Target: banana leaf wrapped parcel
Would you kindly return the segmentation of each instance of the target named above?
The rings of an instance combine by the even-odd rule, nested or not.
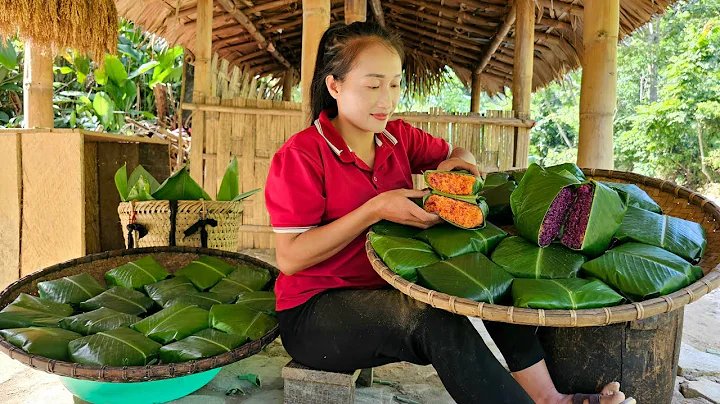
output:
[[[489,210],[488,206],[483,197],[475,195],[465,196],[452,195],[433,190],[431,194],[427,195],[423,198],[423,208],[430,213],[436,213],[446,222],[463,229],[480,229],[484,227]]]
[[[429,188],[442,193],[461,196],[468,196],[475,195],[483,188],[483,180],[466,171],[447,171],[429,170],[424,172],[424,179]]]

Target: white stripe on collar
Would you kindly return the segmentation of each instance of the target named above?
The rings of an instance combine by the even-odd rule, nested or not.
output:
[[[319,133],[326,141],[335,154],[339,156],[343,151],[339,149],[330,142],[324,134],[319,118],[314,121],[314,124]],[[397,139],[386,130],[383,130],[383,134],[394,146],[398,143]],[[375,138],[377,146],[382,146],[383,144],[379,137],[376,134]],[[353,152],[352,151],[348,145],[349,152]]]

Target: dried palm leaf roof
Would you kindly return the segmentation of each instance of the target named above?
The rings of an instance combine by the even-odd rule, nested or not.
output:
[[[511,86],[513,73],[514,21],[513,1],[505,0],[369,0],[367,15],[399,33],[408,46],[405,73],[410,90],[426,92],[441,80],[444,66],[450,66],[467,86],[474,72],[483,62],[482,75],[483,90],[493,94]],[[301,63],[302,0],[214,0],[213,50],[231,63],[256,74],[281,76],[291,67],[299,71]],[[536,0],[535,47],[533,88],[537,89],[579,67],[582,56],[583,0]],[[196,0],[116,0],[119,14],[176,44],[181,44],[191,51],[195,48]],[[654,16],[663,13],[675,0],[620,0],[620,40],[649,21]],[[331,0],[331,23],[344,20],[344,0]]]
[[[118,37],[118,13],[113,0],[0,0],[0,40],[17,35],[21,41],[29,41],[42,51],[55,53],[70,48],[75,49],[102,63],[105,53],[116,53]]]

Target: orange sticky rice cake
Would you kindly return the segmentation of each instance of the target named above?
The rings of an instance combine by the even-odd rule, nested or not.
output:
[[[484,222],[484,216],[480,207],[476,205],[466,202],[457,200],[439,195],[430,195],[425,202],[424,209],[428,212],[438,214],[440,217],[461,227],[468,228],[475,228],[481,226]]]
[[[426,174],[426,181],[430,187],[441,192],[454,195],[472,195],[474,190],[474,186],[477,180],[474,176],[457,173],[447,172],[435,172]]]

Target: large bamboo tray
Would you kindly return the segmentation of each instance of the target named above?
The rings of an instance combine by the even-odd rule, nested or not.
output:
[[[274,287],[274,280],[278,275],[278,269],[262,261],[243,254],[210,249],[187,247],[154,247],[114,251],[91,255],[58,264],[26,276],[10,285],[0,293],[0,309],[8,305],[22,292],[37,296],[37,282],[56,279],[85,272],[93,276],[103,284],[105,272],[120,265],[150,255],[169,272],[173,273],[196,259],[202,254],[216,257],[236,265],[244,264],[249,266],[269,269],[273,278],[269,287]],[[194,374],[225,366],[258,353],[268,344],[276,339],[280,329],[276,326],[261,338],[247,343],[231,351],[213,357],[181,363],[124,367],[92,366],[54,360],[26,353],[0,337],[0,352],[30,367],[53,374],[72,378],[105,382],[134,382],[166,379]]]
[[[699,264],[703,269],[704,277],[692,284],[669,295],[634,303],[597,309],[569,310],[550,310],[521,308],[478,302],[434,291],[407,281],[389,269],[375,252],[368,237],[366,241],[366,252],[373,267],[379,275],[394,287],[410,297],[438,308],[462,315],[480,318],[485,320],[536,326],[573,327],[599,326],[637,320],[672,311],[692,302],[720,286],[720,207],[698,193],[672,183],[632,173],[595,169],[582,169],[587,176],[595,180],[632,183],[644,190],[660,205],[665,214],[700,223],[706,231],[707,247],[705,255]]]

